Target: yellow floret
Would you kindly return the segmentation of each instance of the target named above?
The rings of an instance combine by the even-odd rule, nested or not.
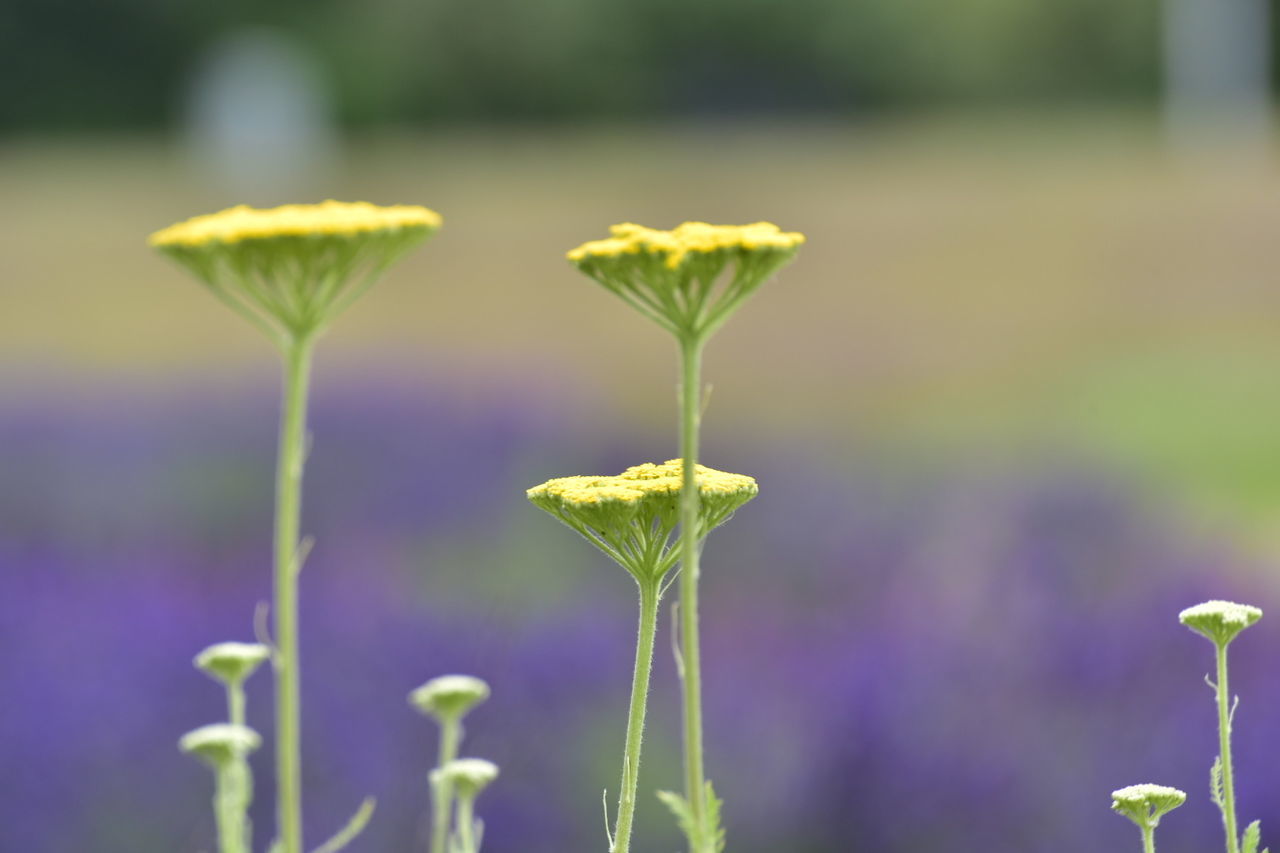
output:
[[[611,227],[611,237],[586,243],[570,251],[567,256],[570,261],[579,262],[592,258],[615,257],[626,254],[648,253],[663,255],[668,268],[677,269],[690,253],[708,253],[724,250],[788,250],[796,248],[805,241],[804,235],[797,232],[783,232],[774,223],[760,222],[739,226],[710,224],[690,220],[669,231],[653,229],[633,223],[622,223]]]
[[[438,213],[420,206],[401,205],[382,207],[365,202],[347,203],[329,200],[318,204],[292,204],[264,210],[241,205],[216,213],[194,217],[156,232],[148,239],[152,246],[201,246],[213,243],[237,243],[248,240],[295,236],[352,236],[365,233],[411,228],[436,229],[443,223]]]
[[[647,463],[629,468],[618,476],[573,476],[554,479],[528,490],[527,494],[530,499],[551,498],[567,504],[590,505],[611,502],[631,503],[650,495],[673,494],[679,493],[683,485],[683,460],[675,459],[661,464]],[[729,473],[699,465],[696,470],[699,492],[705,496],[757,493],[758,489],[756,481],[748,476]]]

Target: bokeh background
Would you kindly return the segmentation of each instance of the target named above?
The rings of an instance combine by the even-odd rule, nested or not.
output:
[[[562,253],[616,222],[772,221],[810,235],[796,262],[745,307],[709,349],[705,462],[758,476],[763,492],[708,544],[704,606],[709,768],[723,796],[735,853],[1136,850],[1137,832],[1108,810],[1110,790],[1142,780],[1180,786],[1192,799],[1161,828],[1161,850],[1184,853],[1220,845],[1220,821],[1206,794],[1215,741],[1208,644],[1176,624],[1178,609],[1214,596],[1273,606],[1280,558],[1280,242],[1280,176],[1271,119],[1277,25],[1265,0],[978,0],[489,0],[168,3],[161,0],[6,0],[0,20],[0,851],[210,851],[209,774],[176,751],[177,736],[222,714],[218,689],[189,665],[212,641],[252,639],[254,605],[267,597],[277,363],[268,346],[144,243],[149,231],[226,205],[335,198],[429,205],[445,214],[445,228],[354,306],[319,350],[304,526],[318,541],[302,579],[307,827],[318,843],[372,793],[381,806],[357,850],[420,850],[435,732],[404,701],[409,690],[435,674],[469,671],[493,682],[494,698],[472,716],[466,751],[498,761],[504,776],[482,799],[487,850],[539,853],[603,849],[600,790],[616,790],[636,614],[629,578],[524,502],[523,489],[554,475],[611,471],[675,455],[675,351],[664,335],[572,270]],[[1233,646],[1241,817],[1280,831],[1278,623],[1267,619]],[[661,642],[641,787],[679,786],[678,691]],[[637,850],[677,849],[670,818],[648,794],[638,812]],[[258,755],[257,848],[266,848],[272,823],[269,749]],[[251,684],[250,721],[270,737],[270,682]]]

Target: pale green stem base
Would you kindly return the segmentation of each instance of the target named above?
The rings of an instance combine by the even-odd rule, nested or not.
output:
[[[216,785],[214,805],[220,853],[250,853],[251,843],[249,838],[247,812],[252,798],[252,781],[247,758],[240,756],[216,769]]]
[[[680,531],[681,565],[679,582],[680,598],[680,647],[682,670],[685,794],[694,826],[703,827],[705,812],[700,650],[698,620],[699,538],[699,495],[696,478],[701,412],[701,360],[703,344],[698,339],[681,343],[681,450],[684,480],[681,494]],[[690,853],[704,853],[700,849]]]
[[[300,565],[299,539],[302,478],[306,452],[306,412],[313,341],[304,336],[294,340],[285,349],[284,392],[277,467],[274,548],[274,626],[276,694],[276,767],[278,838],[281,853],[302,853],[300,723],[297,581]]]
[[[644,581],[639,583],[640,593],[640,609],[638,635],[623,762],[623,772],[616,825],[611,853],[628,853],[637,799],[640,759],[657,626],[660,594],[658,581]]]
[[[1222,806],[1227,853],[1238,853],[1239,841],[1235,805],[1233,769],[1231,753],[1231,712],[1229,706],[1229,690],[1227,660],[1227,648],[1225,644],[1217,645],[1217,670],[1216,687],[1218,711],[1220,753],[1223,794]]]
[[[449,834],[449,819],[452,796],[452,787],[449,782],[437,776],[431,783],[432,809],[432,830],[430,848],[431,853],[446,853],[446,845]],[[446,718],[441,721],[437,771],[457,758],[462,735],[460,720]]]
[[[1154,830],[1153,826],[1148,825],[1141,827],[1143,842],[1143,847],[1144,853],[1155,853]]]

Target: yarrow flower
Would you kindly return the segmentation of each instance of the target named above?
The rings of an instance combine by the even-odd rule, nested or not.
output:
[[[722,324],[738,305],[789,260],[806,238],[798,232],[784,232],[772,223],[762,222],[739,226],[686,222],[667,232],[631,223],[612,225],[610,238],[587,242],[567,253],[568,260],[658,324],[683,338],[702,340]]]
[[[1183,804],[1187,796],[1185,792],[1175,788],[1153,784],[1145,783],[1129,786],[1112,792],[1112,809],[1128,817],[1141,828],[1153,828],[1158,824],[1160,817]]]
[[[679,559],[678,549],[672,548],[670,539],[679,522],[683,464],[679,459],[659,464],[650,463],[634,466],[615,476],[575,476],[553,479],[526,491],[530,501],[574,529],[642,581],[663,576]],[[759,494],[757,482],[749,476],[727,473],[699,465],[694,469],[699,493],[699,536],[703,536],[730,518],[736,509]]]
[[[1263,615],[1262,610],[1254,606],[1218,600],[1213,600],[1187,608],[1179,613],[1179,621],[1184,625],[1209,639],[1219,646],[1224,646],[1232,641],[1241,631],[1259,621]]]
[[[186,220],[151,234],[149,243],[186,266],[219,298],[274,339],[315,334],[362,293],[388,265],[436,231],[443,223],[438,213],[419,206],[380,207],[364,202],[346,203],[329,200],[318,204],[294,204],[263,210],[240,206]]]
[[[412,692],[409,698],[411,703],[422,713],[440,721],[461,719],[476,705],[486,700],[490,694],[489,684],[478,678],[465,675],[446,675],[434,678]]]

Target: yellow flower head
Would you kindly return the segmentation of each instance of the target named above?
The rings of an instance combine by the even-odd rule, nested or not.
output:
[[[772,223],[762,222],[739,226],[713,225],[702,222],[686,222],[667,232],[631,223],[614,225],[608,238],[585,243],[567,253],[568,260],[651,319],[681,337],[704,338],[717,328],[740,303],[792,257],[806,238],[798,232],[784,232]]]
[[[683,463],[678,459],[659,464],[649,463],[631,467],[617,476],[573,476],[550,480],[527,491],[529,500],[573,528],[641,580],[656,580],[672,568],[678,560],[677,550],[671,547],[671,537],[678,523],[680,497],[683,484]],[[758,494],[757,482],[751,477],[714,470],[700,465],[696,469],[701,537],[729,519],[737,508]]]
[[[294,204],[263,210],[240,206],[187,220],[153,233],[148,243],[186,265],[218,297],[278,342],[315,334],[365,290],[389,264],[436,231],[443,221],[436,212],[417,206],[380,207],[364,202],[346,203],[329,200],[318,204]]]

